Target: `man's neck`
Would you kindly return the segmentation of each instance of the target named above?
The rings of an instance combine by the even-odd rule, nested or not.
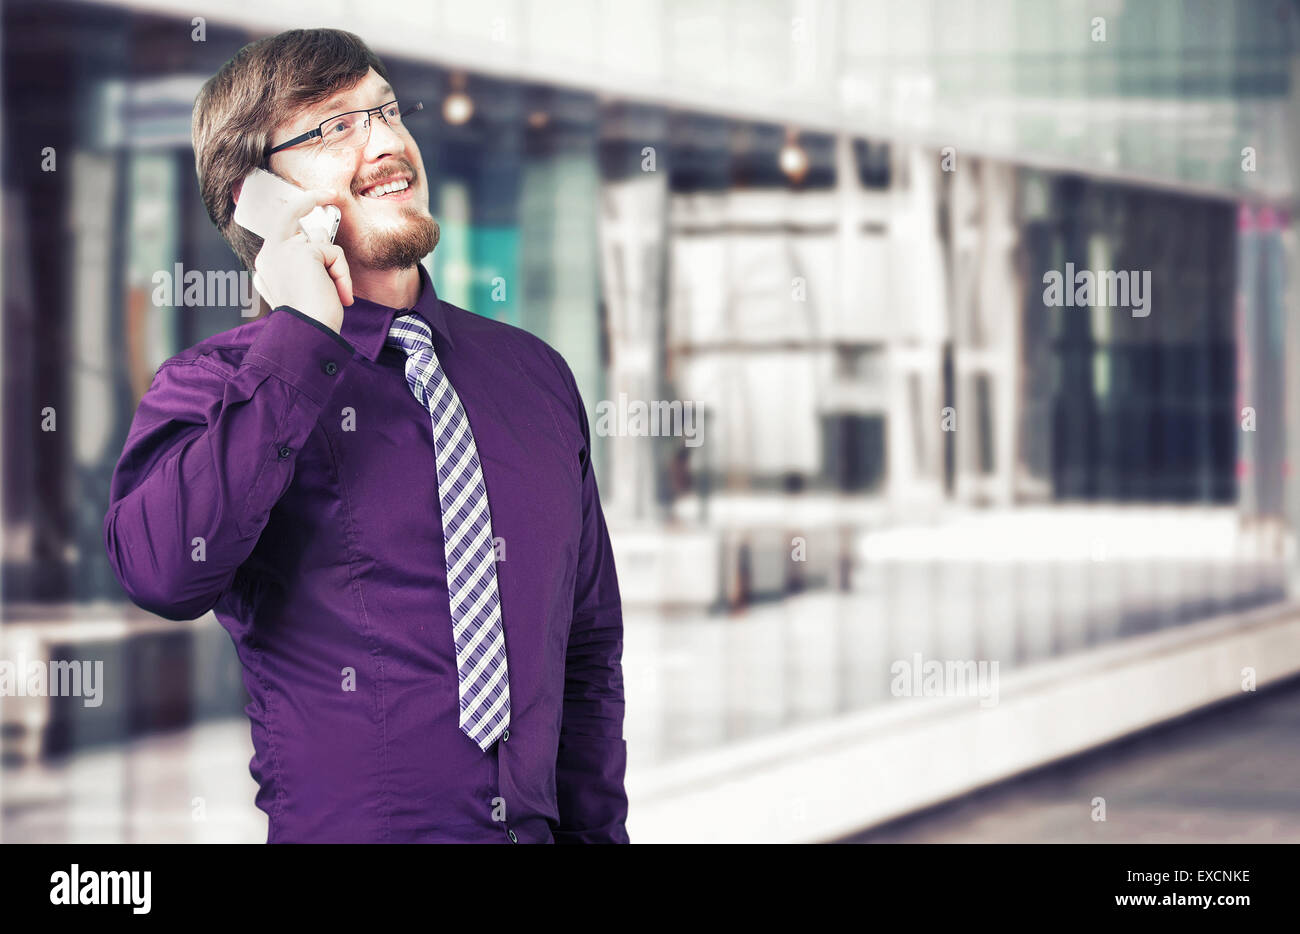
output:
[[[360,297],[388,307],[402,309],[413,307],[420,296],[420,279],[418,267],[413,266],[405,269],[389,270],[373,270],[355,267],[351,271],[354,297]]]

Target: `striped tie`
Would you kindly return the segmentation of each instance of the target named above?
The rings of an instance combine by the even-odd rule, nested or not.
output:
[[[507,665],[496,573],[494,545],[487,495],[475,441],[464,408],[433,350],[431,327],[417,314],[396,317],[386,341],[406,352],[405,374],[412,392],[431,414],[435,444],[439,499],[441,503],[448,589],[459,680],[460,729],[485,751],[508,726],[510,710]]]

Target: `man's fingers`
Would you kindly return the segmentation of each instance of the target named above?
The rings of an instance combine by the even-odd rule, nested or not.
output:
[[[322,245],[322,252],[327,268],[339,291],[341,305],[350,306],[354,300],[350,270],[342,248],[336,245]]]
[[[286,211],[281,217],[277,229],[280,240],[288,240],[301,230],[299,221],[318,205],[333,203],[338,200],[338,193],[330,189],[311,189],[297,194],[289,201]]]

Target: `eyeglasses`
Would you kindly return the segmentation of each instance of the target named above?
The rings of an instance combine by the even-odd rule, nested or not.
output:
[[[355,149],[364,146],[369,141],[371,124],[370,114],[378,113],[389,126],[395,128],[402,125],[403,118],[424,108],[420,101],[403,110],[396,99],[380,107],[347,112],[330,118],[320,124],[318,128],[298,136],[268,150],[265,157],[320,136],[325,150],[334,151]]]

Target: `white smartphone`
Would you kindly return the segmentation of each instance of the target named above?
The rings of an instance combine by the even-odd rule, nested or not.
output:
[[[265,239],[276,219],[281,216],[291,200],[302,193],[302,189],[280,177],[259,168],[254,170],[244,179],[233,217],[235,222],[251,232]],[[314,240],[321,239],[333,243],[342,215],[335,205],[318,205],[298,222],[308,238]]]

